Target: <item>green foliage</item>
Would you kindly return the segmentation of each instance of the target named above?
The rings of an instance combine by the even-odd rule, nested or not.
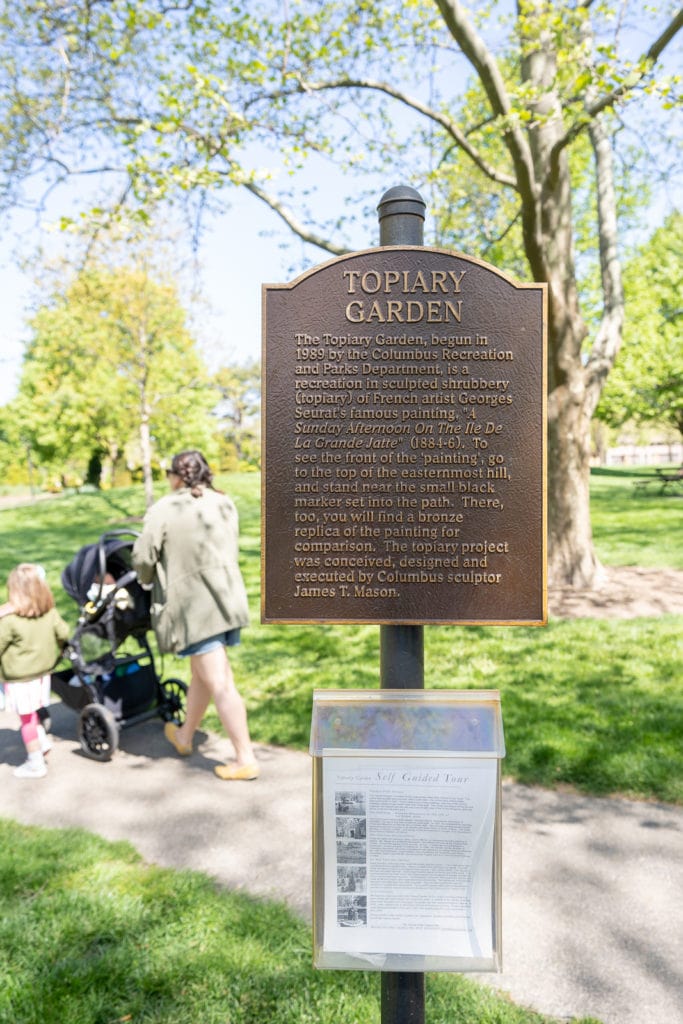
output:
[[[631,419],[637,422],[659,421],[668,422],[683,435],[683,316],[680,299],[682,285],[683,213],[677,212],[668,217],[666,221],[627,263],[624,272],[624,285],[626,297],[626,321],[623,346],[603,393],[597,412],[598,417],[610,425],[618,426]]]
[[[32,485],[33,468],[30,457],[30,450],[23,435],[21,417],[15,403],[10,403],[0,409],[0,477],[4,486],[21,485]]]
[[[125,199],[147,220],[155,203],[164,198],[200,197],[232,185],[269,187],[274,170],[262,168],[262,152],[276,150],[285,170],[295,173],[313,159],[314,176],[321,160],[353,175],[354,194],[345,205],[359,215],[365,202],[360,172],[386,173],[386,166],[400,160],[412,182],[433,185],[435,197],[453,192],[463,220],[474,229],[475,212],[481,213],[483,234],[492,245],[509,213],[519,182],[498,196],[501,175],[509,177],[513,167],[503,139],[511,127],[532,131],[559,114],[564,132],[587,125],[586,107],[597,93],[614,93],[616,102],[641,82],[667,103],[675,94],[675,84],[653,75],[641,60],[622,56],[617,45],[619,24],[607,5],[590,5],[591,30],[596,40],[595,59],[586,59],[587,6],[563,2],[521,4],[517,19],[500,18],[495,6],[472,5],[466,13],[487,41],[508,95],[509,110],[492,109],[444,23],[444,5],[418,0],[397,7],[372,0],[350,6],[337,0],[283,6],[262,0],[246,5],[205,0],[199,5],[169,5],[162,0],[113,0],[103,8],[81,0],[64,7],[29,0],[20,7],[4,1],[0,15],[5,31],[0,51],[0,139],[0,206],[9,207],[27,186],[38,162],[49,181],[62,181],[65,163],[92,167],[93,140],[102,141],[108,175],[118,165],[129,184]],[[540,37],[555,54],[553,78],[539,87],[524,70]],[[488,172],[472,175],[454,151],[463,141],[482,156]],[[662,15],[636,11],[645,38],[662,29]],[[334,213],[317,210],[317,219],[337,242],[343,227]],[[306,221],[308,206],[304,184],[297,197],[300,223]],[[279,194],[281,203],[289,199],[291,172]],[[471,209],[461,200],[464,183],[470,187]],[[106,213],[103,202],[93,212],[99,223]],[[44,161],[44,138],[52,140],[48,162]],[[450,131],[458,126],[460,142]]]
[[[435,244],[443,248],[454,249],[479,257],[520,279],[528,277],[528,266],[524,252],[519,197],[513,184],[492,189],[489,178],[449,136],[448,132],[432,125],[424,133],[422,144],[434,154],[435,163],[429,175],[429,197],[434,219]],[[487,161],[488,166],[497,168],[512,180],[512,168],[509,154],[495,122],[490,118],[485,94],[481,83],[470,82],[460,104],[457,119],[452,109],[449,116],[465,126],[467,139]]]
[[[32,337],[25,353],[17,407],[26,439],[42,465],[58,467],[61,476],[69,460],[79,460],[83,475],[93,453],[115,462],[124,457],[131,466],[141,465],[141,425],[152,431],[158,453],[165,453],[179,444],[210,448],[211,436],[208,414],[217,397],[196,347],[185,326],[185,317],[173,285],[153,280],[143,269],[125,268],[111,269],[91,267],[73,280],[36,314],[31,324]]]
[[[596,794],[626,793],[634,797],[683,802],[683,752],[680,744],[683,716],[680,683],[683,643],[680,615],[630,620],[553,620],[546,628],[464,627],[426,627],[425,632],[425,675],[428,688],[499,689],[502,696],[507,749],[505,773],[527,783],[551,786],[566,783]],[[376,688],[379,684],[379,630],[374,626],[260,626],[260,476],[253,472],[220,477],[219,485],[234,497],[240,516],[240,562],[249,594],[252,623],[241,645],[231,653],[235,674],[248,705],[252,734],[257,741],[308,749],[312,691],[316,688]],[[60,588],[59,573],[82,544],[92,542],[108,528],[135,526],[143,511],[143,494],[135,488],[67,497],[0,513],[4,543],[0,556],[0,580],[18,560],[33,559],[44,564],[62,614],[75,625],[76,607]],[[633,493],[634,472],[597,473],[593,481],[594,531],[599,554],[609,564],[645,564],[683,568],[683,536],[678,528],[679,502],[663,496],[639,497]],[[164,660],[165,674],[184,676],[188,667],[181,659]],[[207,716],[206,727],[220,729],[216,715]]]
[[[198,213],[208,197],[233,186],[244,187],[264,201],[304,240],[336,254],[352,244],[353,221],[370,215],[364,184],[390,172],[432,191],[440,244],[479,251],[519,277],[548,282],[549,422],[558,465],[578,465],[578,474],[549,473],[549,553],[557,578],[590,580],[594,566],[585,515],[570,515],[570,506],[585,499],[589,421],[619,344],[620,296],[614,256],[605,263],[594,305],[601,322],[592,345],[582,348],[587,323],[579,301],[574,251],[577,240],[599,236],[600,254],[617,252],[617,187],[611,149],[620,146],[614,111],[634,130],[676,101],[677,76],[663,77],[660,57],[682,26],[680,13],[628,3],[617,14],[611,5],[523,0],[512,15],[498,4],[465,6],[441,0],[414,0],[397,6],[374,0],[352,5],[335,0],[281,5],[268,1],[168,5],[164,0],[113,0],[103,6],[80,0],[65,6],[30,0],[20,8],[5,1],[0,17],[7,32],[0,42],[0,208],[8,208],[30,190],[37,170],[48,188],[62,182],[66,167],[93,173],[93,152],[103,153],[100,169],[120,186],[114,205],[129,204],[146,223],[160,204],[184,200]],[[351,185],[333,206],[316,202],[316,184],[347,174]],[[623,46],[621,28],[630,15],[637,16],[639,53]],[[574,224],[573,208],[590,209],[595,191],[601,210],[590,234],[583,219]],[[600,187],[589,184],[585,137],[591,138]],[[656,161],[670,165],[666,134],[647,132],[657,139]],[[91,219],[101,226],[112,204],[98,201]]]
[[[46,830],[0,821],[0,1019],[17,1024],[108,1024],[141,1021],[151,1024],[258,1024],[378,1024],[380,1016],[380,975],[370,972],[315,971],[311,966],[311,927],[281,906],[219,889],[212,880],[195,872],[170,870],[144,864],[128,843],[111,843],[78,830]],[[435,975],[427,978],[425,1011],[430,1024],[553,1024],[552,1019],[516,1006],[506,997],[462,976]]]
[[[259,363],[253,362],[247,364],[221,368],[214,377],[214,385],[220,397],[215,413],[219,426],[222,443],[220,464],[222,469],[232,469],[238,467],[256,469],[260,467],[261,456],[260,442],[261,376]]]

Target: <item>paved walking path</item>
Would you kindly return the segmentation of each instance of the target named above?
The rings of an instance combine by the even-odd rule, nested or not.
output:
[[[506,991],[518,1003],[564,1020],[590,1015],[608,1024],[681,1024],[683,1020],[683,932],[681,906],[683,887],[683,809],[664,805],[598,799],[506,784],[503,797],[503,974],[475,976]],[[311,919],[311,762],[307,754],[274,747],[258,747],[263,776],[255,783],[222,783],[213,776],[213,765],[230,755],[230,742],[217,736],[200,734],[200,750],[188,762],[173,755],[163,737],[158,719],[122,732],[121,747],[111,762],[99,764],[82,756],[76,740],[76,713],[59,705],[53,707],[54,747],[46,780],[15,780],[10,771],[24,758],[14,716],[0,711],[0,816],[30,824],[83,828],[109,839],[128,839],[147,860],[171,867],[186,867],[209,873],[226,886],[286,902],[298,914]]]

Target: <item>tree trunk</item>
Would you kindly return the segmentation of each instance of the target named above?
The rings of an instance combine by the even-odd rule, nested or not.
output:
[[[146,509],[150,507],[154,501],[152,463],[152,451],[149,421],[149,410],[146,403],[143,398],[139,431],[144,487]]]
[[[601,568],[594,552],[590,514],[590,470],[592,405],[580,356],[581,339],[585,329],[573,296],[565,295],[566,282],[564,261],[559,261],[559,266],[554,267],[550,282],[549,322],[548,467],[548,562],[550,584],[592,587],[601,574]],[[567,298],[572,308],[572,313],[567,307]],[[565,282],[557,282],[558,275]],[[558,287],[563,297],[558,297]]]
[[[526,234],[536,240],[533,246],[525,244],[534,279],[548,282],[548,559],[549,581],[554,585],[593,586],[600,568],[593,549],[589,502],[591,413],[581,353],[587,330],[580,310],[575,271],[571,182],[566,149],[563,145],[564,129],[560,100],[553,88],[557,71],[552,35],[544,25],[549,10],[544,0],[535,5],[534,34],[527,39],[522,64],[522,78],[533,86],[539,97],[534,105],[535,119],[527,136],[533,162],[535,186],[533,193],[522,195],[525,222],[529,225]]]
[[[582,341],[587,331],[579,309],[573,266],[573,248],[568,207],[569,192],[554,198],[546,197],[543,210],[546,263],[544,277],[549,286],[548,343],[548,573],[550,584],[589,588],[595,585],[602,571],[594,552],[590,514],[591,403],[581,356]]]
[[[104,489],[109,489],[115,485],[116,467],[121,454],[120,449],[117,443],[112,442],[107,445],[106,451],[104,455],[100,480],[100,486]]]
[[[146,509],[150,507],[154,501],[152,463],[152,448],[150,428],[151,411],[148,396],[148,391],[147,387],[149,372],[150,340],[144,325],[139,325],[138,330],[138,347],[137,356],[141,370],[138,386],[139,390],[139,435]]]
[[[517,190],[520,200],[525,251],[533,280],[548,283],[548,530],[549,578],[555,585],[593,586],[600,568],[593,550],[589,503],[590,443],[590,403],[592,396],[582,361],[582,345],[587,332],[580,310],[575,273],[570,175],[567,156],[567,139],[560,96],[557,92],[556,28],[553,5],[547,0],[518,0],[522,49],[521,76],[535,98],[530,107],[533,117],[524,129],[512,115],[512,105],[493,55],[488,51],[459,0],[435,0],[452,35],[477,72],[495,116],[506,118],[505,139],[513,163]]]
[[[25,447],[27,464],[27,471],[30,496],[33,497],[35,492],[34,477],[34,468],[32,459],[31,446],[27,443]]]
[[[548,490],[549,494],[548,537],[548,568],[550,584],[589,587],[594,585],[602,571],[594,552],[590,516],[589,492],[590,472],[590,419],[579,396],[573,397],[568,389],[563,389],[563,394],[553,394],[557,408],[548,425]]]

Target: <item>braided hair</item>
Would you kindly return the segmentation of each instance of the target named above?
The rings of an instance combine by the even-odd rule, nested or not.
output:
[[[193,497],[200,497],[205,486],[212,488],[213,475],[205,458],[199,450],[188,450],[177,454],[172,459],[170,471],[181,479],[185,487],[189,488]]]

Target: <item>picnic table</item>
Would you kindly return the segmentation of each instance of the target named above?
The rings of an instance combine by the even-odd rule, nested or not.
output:
[[[659,486],[659,494],[672,493],[679,493],[683,494],[683,464],[679,467],[670,469],[655,468],[654,474],[634,480],[634,487],[636,492],[647,493],[652,485]]]

